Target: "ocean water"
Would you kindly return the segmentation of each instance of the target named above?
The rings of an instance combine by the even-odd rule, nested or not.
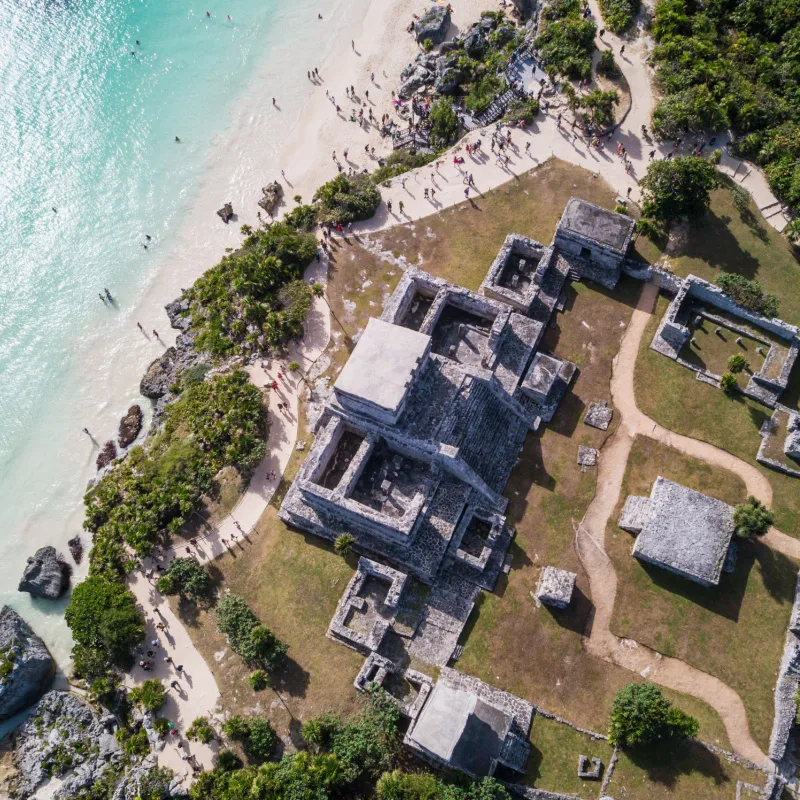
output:
[[[296,125],[310,91],[305,71],[322,62],[358,0],[65,0],[0,0],[0,393],[0,603],[14,606],[46,641],[62,667],[67,665],[71,641],[62,617],[66,602],[33,601],[15,589],[28,555],[43,544],[53,544],[66,554],[66,541],[81,530],[83,489],[93,475],[98,446],[81,432],[86,425],[98,444],[115,437],[117,422],[130,403],[138,401],[149,414],[149,402],[137,395],[138,376],[163,347],[149,332],[157,325],[165,341],[172,339],[162,307],[236,241],[233,224],[226,229],[212,212],[233,196],[236,208],[247,196],[254,219],[257,188],[272,178],[281,146]],[[116,304],[106,306],[97,295],[108,286]],[[280,115],[272,117],[271,94],[280,95]],[[135,322],[141,321],[148,335],[140,334]],[[317,24],[317,11],[324,13],[325,24]]]

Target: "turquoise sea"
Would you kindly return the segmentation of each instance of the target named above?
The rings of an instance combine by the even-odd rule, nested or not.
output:
[[[202,240],[204,228],[185,229],[200,192],[213,188],[214,162],[223,155],[241,157],[241,177],[232,167],[220,194],[241,181],[260,187],[270,175],[251,174],[261,158],[268,162],[298,119],[308,88],[303,52],[320,64],[340,23],[316,25],[317,11],[343,23],[348,0],[158,0],[0,0],[0,385],[0,604],[10,603],[29,620],[64,666],[71,644],[62,617],[65,602],[32,601],[15,589],[28,555],[46,543],[66,552],[66,541],[80,530],[82,491],[93,474],[97,448],[81,431],[86,424],[99,443],[115,435],[117,420],[131,402],[149,403],[138,396],[136,382],[147,363],[161,351],[157,342],[138,333],[136,321],[169,333],[161,307],[170,300],[169,272],[181,247],[188,261],[186,241]],[[280,91],[282,111],[270,140],[250,142],[246,128]],[[181,278],[211,266],[210,262],[185,265]],[[106,306],[97,296],[107,286],[117,303]],[[219,231],[219,220],[211,213],[203,219],[209,230]],[[230,198],[220,195],[214,209]]]

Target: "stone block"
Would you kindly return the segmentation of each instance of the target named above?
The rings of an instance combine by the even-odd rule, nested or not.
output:
[[[606,400],[591,403],[584,418],[584,423],[590,426],[603,430],[607,430],[613,417],[613,409],[608,406]]]
[[[550,566],[546,566],[542,571],[537,586],[535,594],[536,600],[540,603],[560,608],[565,608],[569,605],[575,585],[577,574]]]
[[[591,757],[581,754],[578,758],[578,777],[585,780],[599,780],[602,770],[602,763],[599,757]]]

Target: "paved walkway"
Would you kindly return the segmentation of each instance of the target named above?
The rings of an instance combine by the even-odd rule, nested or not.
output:
[[[619,427],[603,448],[598,463],[596,494],[579,527],[576,536],[576,549],[589,576],[594,611],[585,644],[588,652],[646,677],[669,688],[696,696],[714,708],[723,719],[733,750],[759,764],[767,763],[767,759],[750,734],[745,708],[737,693],[721,681],[676,659],[668,658],[641,644],[615,636],[610,629],[617,584],[616,572],[605,551],[606,526],[618,503],[627,462],[635,437],[645,436],[713,465],[730,470],[743,479],[748,492],[769,505],[772,499],[772,490],[767,478],[753,465],[707,443],[674,433],[657,424],[637,408],[634,390],[634,370],[641,340],[657,299],[658,289],[654,284],[645,284],[614,363],[611,384],[612,404],[620,420]],[[768,545],[789,556],[800,557],[800,542],[773,529],[763,539]]]
[[[305,325],[306,333],[300,342],[292,346],[284,363],[264,361],[248,368],[251,381],[260,388],[276,380],[280,386],[276,392],[269,391],[269,433],[266,456],[256,469],[245,492],[230,515],[214,530],[195,540],[197,544],[185,552],[185,544],[174,548],[166,555],[194,555],[202,564],[212,560],[231,548],[244,549],[254,534],[254,527],[272,497],[294,449],[298,431],[298,399],[304,388],[302,376],[326,348],[330,332],[329,310],[324,299],[315,297]],[[165,599],[142,572],[132,574],[129,585],[144,610],[147,622],[147,644],[142,651],[144,657],[152,641],[159,640],[152,670],[146,672],[137,666],[131,673],[130,682],[139,683],[146,679],[159,678],[168,686],[174,681],[179,688],[170,687],[168,701],[160,713],[174,723],[178,734],[170,737],[165,749],[158,754],[159,765],[171,767],[178,775],[188,776],[191,770],[181,758],[182,751],[194,756],[202,768],[212,769],[216,743],[209,746],[187,741],[182,733],[196,717],[213,715],[219,698],[219,689],[210,668],[194,645],[188,632]],[[314,262],[306,271],[306,280],[324,284],[327,264]],[[296,374],[286,368],[294,360],[302,366]],[[277,402],[285,403],[289,409],[283,413],[277,409]],[[163,621],[167,631],[159,632],[155,626]],[[155,563],[146,558],[145,567],[152,567]],[[179,674],[175,668],[179,664],[185,669]],[[165,660],[167,655],[173,659],[171,664]],[[177,747],[179,741],[183,743],[183,749]]]

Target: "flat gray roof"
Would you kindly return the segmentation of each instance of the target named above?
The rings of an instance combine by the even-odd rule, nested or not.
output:
[[[586,238],[595,240],[624,253],[635,223],[632,219],[612,211],[600,207],[579,198],[571,198],[566,207],[559,224],[559,229],[567,231]]]
[[[733,508],[724,502],[658,476],[651,492],[649,517],[636,539],[633,555],[712,584],[717,584],[734,530],[733,519]]]
[[[465,728],[467,721],[475,706],[478,698],[474,694],[456,689],[437,682],[426,702],[411,734],[411,738],[425,750],[433,754],[445,762],[450,763],[453,752]]]
[[[336,390],[363,400],[393,412],[399,408],[405,396],[407,388],[418,366],[425,357],[430,345],[430,337],[416,331],[375,318],[371,318],[334,385]]]

